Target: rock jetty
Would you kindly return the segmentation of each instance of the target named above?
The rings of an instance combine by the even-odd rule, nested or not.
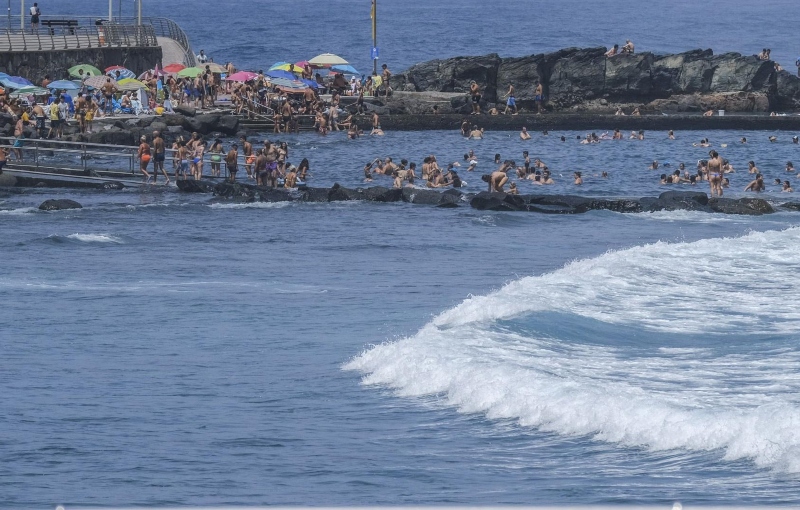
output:
[[[552,111],[614,113],[617,107],[640,106],[641,112],[697,112],[711,109],[735,112],[760,112],[800,109],[800,79],[787,71],[776,71],[775,63],[736,53],[715,54],[711,49],[699,49],[673,55],[657,55],[649,52],[605,57],[605,48],[570,48],[551,53],[503,59],[497,54],[451,58],[420,63],[393,76],[390,83],[395,90],[412,92],[467,93],[472,79],[481,86],[485,108],[501,102],[510,82],[515,85],[517,105],[530,111],[534,106],[534,93],[536,80],[543,85],[548,107]],[[454,102],[451,109],[444,103],[441,113],[467,113],[465,98]]]
[[[342,201],[391,202],[402,202],[446,208],[468,206],[478,210],[517,212],[533,212],[547,214],[581,214],[595,210],[606,210],[624,213],[632,213],[683,210],[742,215],[758,215],[771,214],[778,209],[795,211],[800,210],[800,204],[790,203],[774,206],[766,200],[759,198],[709,198],[705,192],[667,191],[656,197],[632,198],[599,198],[569,195],[516,195],[495,192],[465,193],[453,188],[443,192],[434,190],[410,188],[395,189],[378,186],[352,189],[335,184],[330,188],[303,188],[292,190],[264,187],[241,183],[185,180],[176,182],[182,192],[214,194],[214,202],[230,203],[277,202],[337,202]]]

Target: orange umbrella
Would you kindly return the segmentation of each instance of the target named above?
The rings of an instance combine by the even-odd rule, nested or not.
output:
[[[170,64],[164,67],[163,70],[165,72],[175,74],[181,71],[187,67],[181,64],[175,63],[174,64]]]

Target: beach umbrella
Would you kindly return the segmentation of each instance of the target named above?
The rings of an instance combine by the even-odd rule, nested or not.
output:
[[[136,78],[136,74],[124,67],[120,66],[111,66],[105,70],[105,74],[112,77],[116,79],[117,77],[117,71],[119,71],[119,79],[132,78]]]
[[[211,63],[201,64],[200,68],[201,67],[204,71],[207,67],[212,73],[219,74],[227,72],[227,69],[223,66],[217,63],[209,62]]]
[[[11,76],[6,73],[0,72],[0,79],[7,78]]]
[[[175,74],[181,71],[187,67],[185,66],[177,63],[173,63],[168,65],[163,68],[163,71],[167,73]]]
[[[306,84],[298,80],[291,80],[283,78],[274,78],[270,80],[271,85],[278,87],[283,90],[288,90],[294,92],[304,92],[308,88]]]
[[[97,68],[89,64],[81,64],[74,66],[68,70],[69,76],[80,77],[79,71],[82,70],[84,75],[88,73],[94,76],[102,76],[104,73]]]
[[[289,62],[285,62],[281,61],[282,62],[277,62],[270,66],[268,70],[288,70],[291,64]]]
[[[33,86],[27,86],[19,89],[10,94],[11,97],[29,96],[31,95],[38,96],[45,95],[49,95],[50,91],[44,88]]]
[[[249,81],[257,77],[257,73],[246,71],[240,71],[231,75],[226,78],[227,81],[244,82]]]
[[[87,79],[83,82],[89,87],[96,88],[100,88],[107,83],[107,79],[111,78],[111,82],[114,86],[118,86],[116,81],[112,78],[104,76],[93,76]]]
[[[72,81],[66,80],[58,80],[52,82],[47,85],[47,88],[53,90],[77,90],[81,86]]]
[[[180,77],[185,77],[194,78],[198,76],[204,72],[204,69],[197,67],[189,67],[191,68],[186,68],[178,72],[177,75]]]
[[[289,80],[295,80],[298,78],[294,74],[288,71],[280,70],[270,70],[265,73],[265,75],[270,78],[281,78]]]
[[[34,86],[34,84],[28,80],[24,78],[17,76],[11,76],[0,79],[0,83],[7,88],[17,89],[28,86]]]
[[[303,60],[295,63],[295,66],[301,68],[301,69],[305,67],[306,65],[310,65],[308,61],[307,60]]]
[[[351,65],[335,65],[331,67],[331,70],[347,75],[355,75],[357,76],[362,74]]]
[[[309,59],[309,64],[316,67],[328,67],[342,65],[347,65],[350,63],[343,58],[333,54],[329,53],[325,53],[317,56],[310,60]]]
[[[307,86],[313,89],[318,89],[319,85],[316,81],[308,79],[300,79],[299,81],[303,83]]]
[[[147,88],[146,84],[135,79],[127,78],[129,79],[124,79],[119,81],[117,85],[120,90],[126,91],[130,91],[137,90],[141,88]]]

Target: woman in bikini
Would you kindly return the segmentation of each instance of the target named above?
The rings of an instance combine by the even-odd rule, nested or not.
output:
[[[146,137],[142,136],[140,139],[140,145],[138,151],[138,156],[140,160],[140,170],[146,179],[145,183],[149,183],[151,179],[151,174],[147,171],[147,167],[151,159],[151,149],[149,145],[146,141]]]
[[[710,184],[711,196],[715,196],[722,197],[723,193],[722,188],[722,177],[723,173],[722,166],[722,162],[717,151],[713,150],[709,152],[710,160],[709,158],[707,165],[708,179]]]

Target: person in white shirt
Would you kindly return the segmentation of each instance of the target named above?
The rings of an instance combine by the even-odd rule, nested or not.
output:
[[[204,52],[204,50],[200,50],[200,52],[196,57],[197,61],[201,64],[204,64],[208,62],[209,58]]]
[[[31,33],[38,33],[39,21],[41,14],[41,12],[38,6],[38,3],[34,3],[30,9],[31,21]],[[9,14],[10,12],[10,6],[9,8]]]

